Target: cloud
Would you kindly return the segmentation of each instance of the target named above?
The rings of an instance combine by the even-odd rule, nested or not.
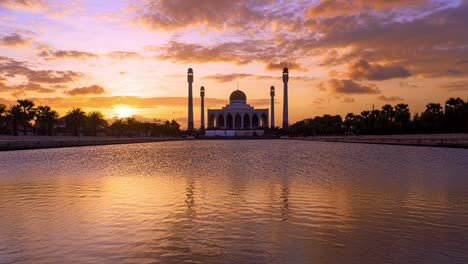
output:
[[[72,82],[84,76],[84,74],[79,72],[71,71],[40,70],[34,70],[30,69],[26,63],[13,60],[8,60],[5,62],[0,64],[0,76],[13,77],[18,76],[22,76],[26,77],[29,82],[40,83],[49,83],[53,84],[64,83]]]
[[[352,80],[344,80],[332,79],[328,81],[329,90],[330,89],[333,93],[342,94],[376,94],[380,93],[378,87],[372,84],[363,84],[357,83]]]
[[[145,108],[162,106],[175,107],[187,107],[187,97],[149,97],[127,96],[74,96],[71,97],[29,98],[38,105],[48,105],[53,108],[70,108],[73,106],[81,106],[89,108],[105,109],[109,109],[116,105],[122,104],[137,108]],[[223,105],[229,102],[225,99],[205,98],[205,105]],[[194,98],[195,100],[200,98]]]
[[[463,81],[459,81],[449,82],[445,84],[440,85],[441,88],[451,91],[468,91],[468,81],[464,80]]]
[[[32,12],[41,11],[48,9],[48,6],[47,1],[43,0],[0,0],[0,6],[10,9],[14,10],[23,11],[28,11]]]
[[[387,102],[391,102],[404,101],[404,99],[400,97],[396,96],[387,97],[387,96],[382,95],[378,97],[379,100]]]
[[[87,52],[80,51],[74,50],[43,50],[37,55],[44,58],[47,60],[51,60],[72,59],[76,59],[83,60],[93,58],[98,58],[99,56],[95,54]]]
[[[261,41],[256,41],[248,40],[250,41],[236,42],[227,42],[215,45],[209,46],[171,41],[166,45],[161,48],[161,54],[156,56],[159,58],[178,62],[191,63],[226,62],[232,62],[238,64],[246,64],[261,57],[264,58],[265,53],[268,53],[267,48],[261,46],[265,43]]]
[[[362,79],[379,81],[386,80],[394,78],[405,78],[411,76],[408,70],[401,66],[393,65],[389,65],[371,64],[364,60],[360,60],[353,64],[348,67],[348,73],[350,78],[356,80],[360,80]]]
[[[267,64],[265,68],[270,71],[281,71],[286,67],[290,70],[298,70],[303,71],[304,69],[297,63],[293,61],[290,62],[282,61],[278,63],[271,63]]]
[[[13,97],[25,96],[26,92],[42,93],[42,94],[55,92],[55,90],[50,88],[43,87],[43,86],[37,83],[33,83],[29,82],[24,84],[16,85],[9,85],[3,82],[7,79],[0,78],[0,92],[6,92],[11,93]]]
[[[259,75],[243,73],[233,73],[229,74],[220,74],[210,75],[202,77],[204,79],[213,80],[217,82],[223,83],[226,82],[231,82],[240,79],[246,79],[267,80],[276,80],[282,76],[280,73],[278,76],[264,75]],[[314,78],[306,76],[293,76],[288,78],[292,81],[310,81],[314,80]]]
[[[64,91],[65,94],[72,95],[79,95],[98,94],[104,94],[105,92],[104,88],[98,85],[92,85],[92,86],[77,88],[72,89],[70,90]]]
[[[204,79],[215,80],[213,81],[222,82],[231,82],[236,80],[250,77],[255,76],[251,74],[239,73],[232,73],[230,74],[218,74],[205,76]]]
[[[228,62],[233,63],[238,65],[242,65],[254,62],[258,62],[264,64],[268,70],[282,69],[285,64],[293,69],[304,70],[295,60],[300,55],[286,46],[281,46],[275,45],[267,39],[257,40],[246,40],[235,42],[224,42],[211,45],[204,45],[193,43],[185,43],[177,41],[171,41],[155,50],[159,53],[155,56],[158,59],[168,60],[181,63],[199,63]],[[277,63],[272,63],[272,61],[280,61]]]
[[[451,6],[433,3],[419,9],[419,13],[412,16],[404,15],[405,10],[399,12],[380,13],[375,10],[363,13],[358,16],[338,16],[330,18],[313,19],[307,22],[310,30],[316,32],[313,36],[306,39],[296,39],[292,45],[303,50],[323,50],[325,55],[320,63],[322,67],[327,67],[346,64],[350,61],[359,59],[376,62],[397,63],[413,75],[418,75],[426,77],[461,76],[468,76],[468,64],[456,63],[462,58],[468,57],[466,26],[466,18],[468,14],[468,2],[464,1],[458,6]],[[325,52],[331,49],[335,52]]]
[[[394,0],[390,1],[386,0],[375,0],[371,1],[363,0],[356,0],[352,1],[344,0],[322,0],[318,4],[307,9],[305,13],[310,18],[315,18],[335,16],[346,15],[350,15],[369,10],[379,10],[386,9],[407,7],[412,6],[419,6],[430,2],[427,0]]]
[[[31,42],[31,38],[26,38],[16,33],[12,33],[12,34],[2,36],[1,38],[0,36],[0,46],[9,47],[19,47],[29,45]]]
[[[343,97],[341,102],[344,103],[353,103],[355,102],[354,98],[350,97]]]
[[[142,57],[139,53],[135,52],[123,51],[112,51],[114,52],[107,53],[106,56],[113,59],[117,59],[121,60],[128,59],[142,58]]]
[[[139,14],[137,21],[155,30],[176,30],[194,26],[211,28],[220,31],[226,30],[228,28],[242,28],[247,26],[247,24],[254,23],[259,25],[268,21],[268,17],[275,16],[274,12],[264,7],[272,5],[272,1],[266,0],[240,0],[236,1],[226,0],[202,0],[196,1],[174,0],[150,0],[135,4],[135,13]]]

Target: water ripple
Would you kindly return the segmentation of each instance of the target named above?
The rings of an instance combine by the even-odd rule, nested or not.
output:
[[[464,174],[468,169],[467,150],[291,141],[188,141],[5,152],[0,153],[0,263],[312,263],[468,263],[468,179]]]

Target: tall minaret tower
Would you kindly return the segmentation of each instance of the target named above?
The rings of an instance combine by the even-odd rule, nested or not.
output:
[[[201,104],[201,122],[200,129],[202,132],[205,128],[204,104],[205,90],[204,86],[201,86],[200,90]]]
[[[188,131],[192,131],[194,130],[193,113],[193,99],[192,90],[193,76],[193,72],[192,68],[189,68],[188,71],[187,75],[188,79]]]
[[[288,68],[285,67],[283,70],[283,76],[284,92],[283,111],[283,131],[284,135],[288,135],[288,81],[289,77],[288,76]]]
[[[271,104],[271,128],[273,129],[275,128],[274,117],[274,101],[275,91],[275,87],[273,86],[270,87]]]

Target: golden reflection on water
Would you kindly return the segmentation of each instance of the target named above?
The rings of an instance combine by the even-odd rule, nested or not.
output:
[[[274,141],[267,148],[257,142],[245,141],[241,144],[228,142],[179,142],[17,152],[12,156],[0,153],[3,169],[0,176],[0,262],[62,263],[67,262],[169,262],[290,263],[318,261],[328,263],[344,262],[349,263],[402,262],[406,260],[431,263],[465,260],[468,214],[466,180],[457,172],[466,167],[464,152],[439,150],[439,160],[448,155],[444,165],[430,163],[432,154],[427,155],[428,149],[391,149],[395,155],[390,155],[380,146],[332,144]],[[417,160],[406,162],[410,156],[405,156],[409,150],[417,152]],[[31,162],[20,165],[14,155]],[[384,165],[378,160],[380,153],[388,159]],[[56,162],[45,164],[38,156]]]

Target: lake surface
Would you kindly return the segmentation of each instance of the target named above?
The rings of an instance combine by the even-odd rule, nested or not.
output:
[[[186,141],[0,152],[0,263],[468,263],[468,149],[459,149],[272,140],[242,141]]]

